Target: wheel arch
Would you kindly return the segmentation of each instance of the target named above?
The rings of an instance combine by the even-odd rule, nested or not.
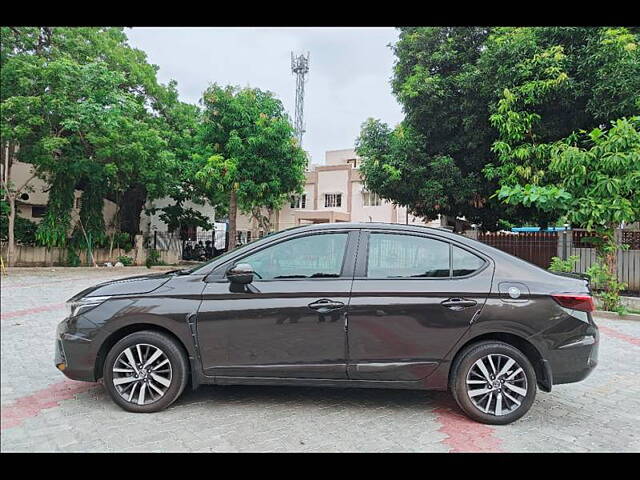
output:
[[[452,357],[451,366],[448,377],[448,385],[450,389],[454,369],[453,367],[460,356],[467,348],[475,344],[485,341],[500,341],[508,344],[520,350],[527,358],[534,368],[538,385],[544,392],[551,392],[552,380],[551,371],[547,361],[543,357],[539,350],[529,341],[523,337],[513,333],[503,332],[488,332],[476,336],[468,340],[460,346]]]
[[[141,331],[153,331],[165,334],[174,340],[182,350],[190,369],[191,365],[189,351],[184,343],[179,336],[167,328],[156,324],[148,323],[133,323],[122,327],[110,333],[102,343],[97,353],[94,368],[94,374],[96,381],[102,377],[104,362],[109,350],[120,340],[130,334]],[[188,378],[192,375],[188,371]]]

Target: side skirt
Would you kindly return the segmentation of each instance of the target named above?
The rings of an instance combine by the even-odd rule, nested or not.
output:
[[[199,380],[201,384],[228,385],[261,385],[284,386],[305,386],[347,388],[375,388],[398,389],[427,390],[444,390],[441,388],[435,388],[430,385],[425,380],[413,381],[382,381],[360,380],[323,379],[301,378],[258,377],[201,376]]]

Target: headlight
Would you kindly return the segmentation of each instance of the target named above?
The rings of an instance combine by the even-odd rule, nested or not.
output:
[[[105,296],[100,296],[98,297],[88,297],[72,302],[67,302],[69,309],[69,313],[70,317],[74,317],[86,312],[92,309],[101,304],[105,301],[111,297]]]

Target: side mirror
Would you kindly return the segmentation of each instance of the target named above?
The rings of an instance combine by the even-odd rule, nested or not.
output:
[[[249,264],[245,263],[240,263],[232,267],[226,272],[226,276],[230,282],[238,284],[249,284],[253,281],[254,275],[253,267]]]

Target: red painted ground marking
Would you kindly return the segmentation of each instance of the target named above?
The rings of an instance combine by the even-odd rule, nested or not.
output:
[[[492,452],[497,453],[502,452],[501,447],[501,440],[493,436],[495,432],[494,428],[490,426],[476,422],[449,407],[441,407],[434,410],[437,415],[437,420],[442,425],[438,431],[447,435],[447,438],[440,442],[450,447],[452,453],[469,452]]]
[[[598,328],[600,332],[604,333],[605,335],[613,337],[627,342],[633,344],[631,345],[640,346],[640,338],[634,337],[623,333],[616,330],[615,329],[598,324]]]
[[[56,304],[50,304],[32,308],[28,309],[19,310],[11,312],[5,313],[0,314],[0,320],[4,320],[23,316],[31,314],[60,309],[66,308],[66,303],[58,303]]]
[[[0,429],[12,428],[21,424],[25,420],[37,416],[42,410],[59,406],[60,401],[73,398],[76,394],[85,392],[95,387],[96,383],[78,382],[67,379],[49,386],[30,395],[18,398],[11,404],[2,407],[1,412],[1,422]]]

